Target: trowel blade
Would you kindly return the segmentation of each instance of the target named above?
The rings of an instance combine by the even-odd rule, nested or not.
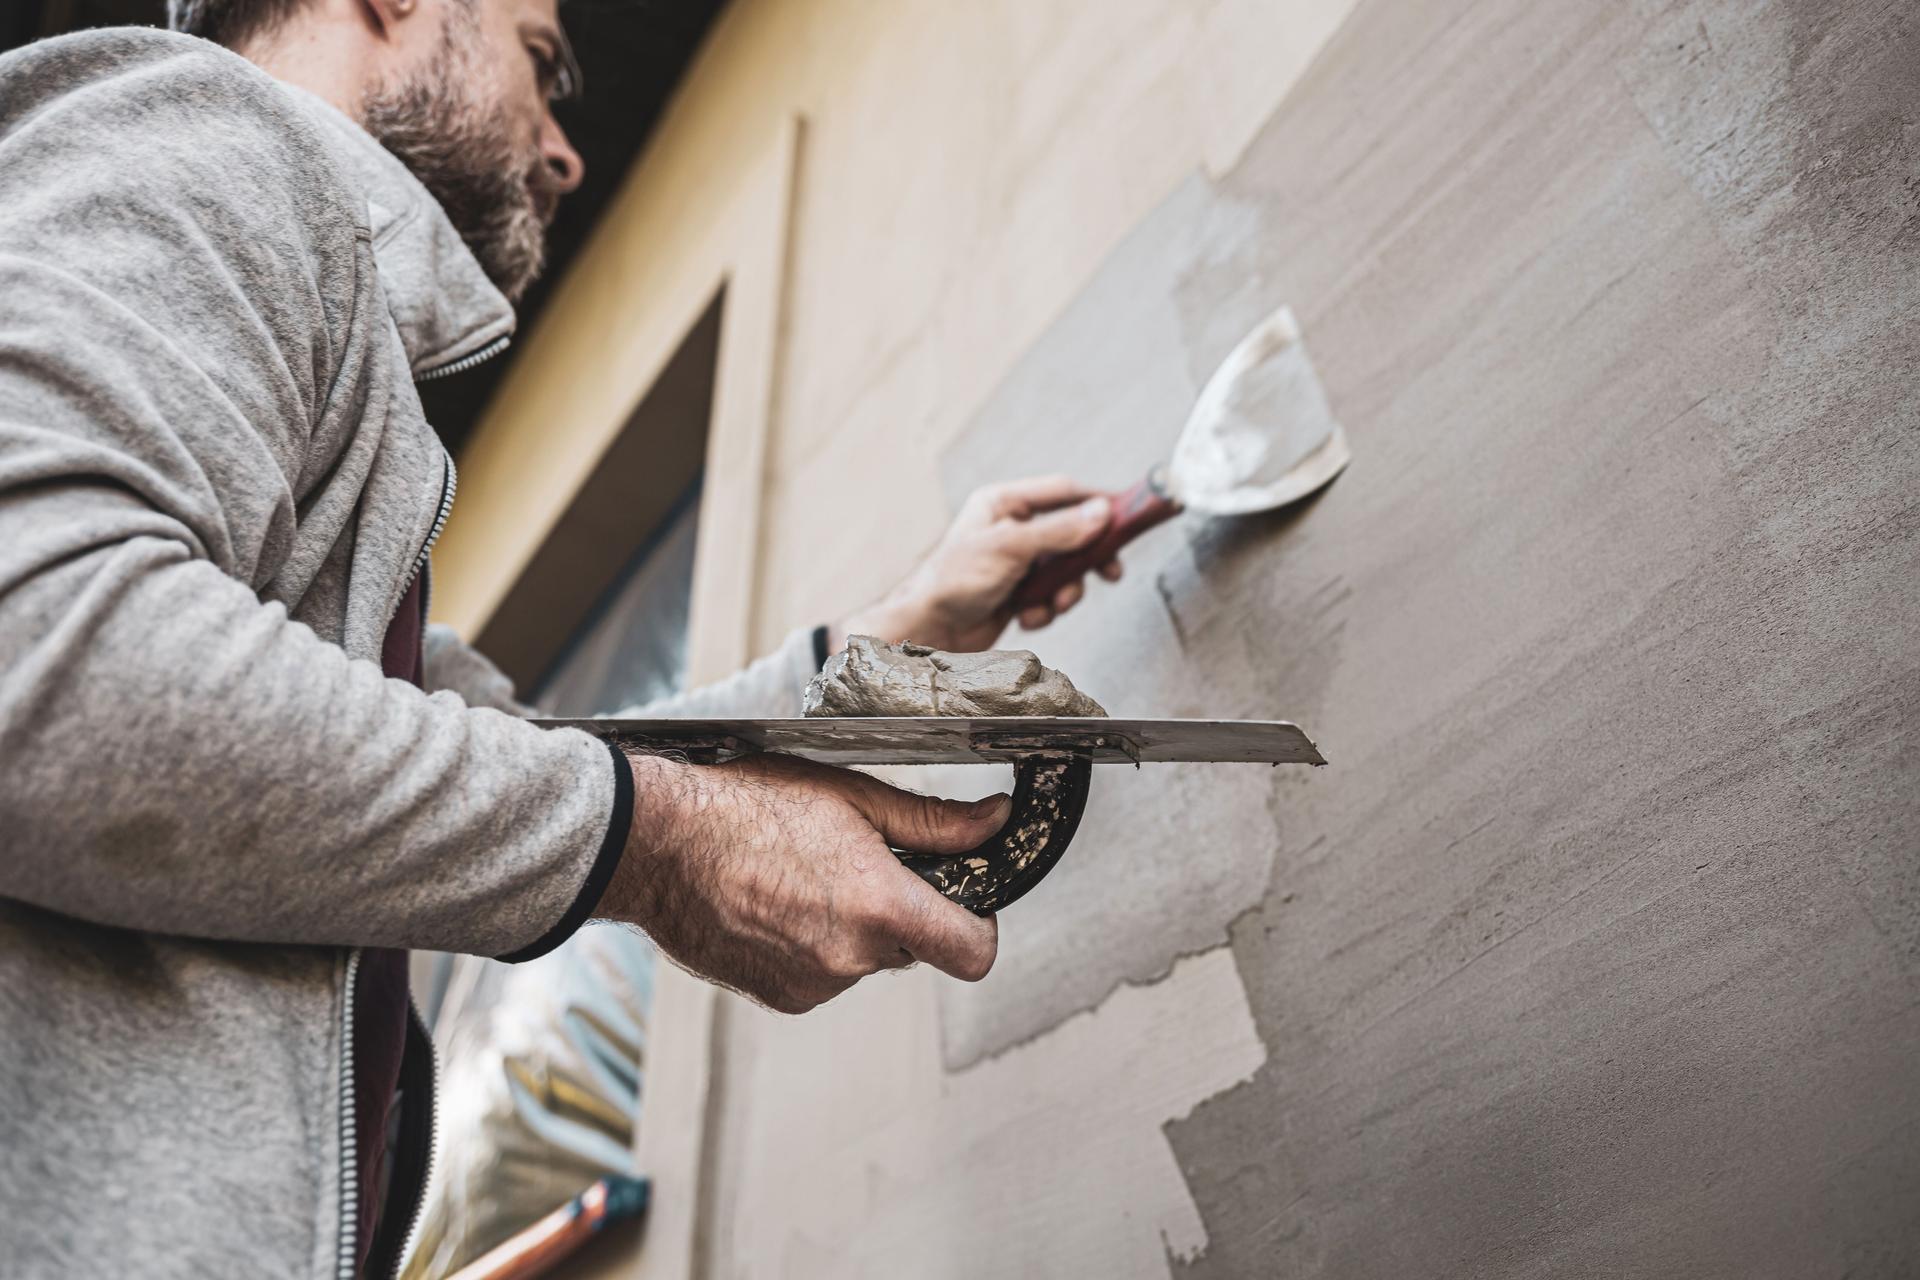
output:
[[[1345,433],[1334,416],[1290,308],[1283,305],[1254,328],[1229,354],[1205,385],[1177,442],[1168,467],[1169,489],[1181,505],[1207,514],[1236,515],[1273,508],[1303,498],[1333,480],[1351,457]]]

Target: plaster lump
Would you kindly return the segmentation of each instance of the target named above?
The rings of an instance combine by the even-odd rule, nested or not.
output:
[[[1066,675],[1044,666],[1030,650],[996,650],[970,654],[950,653],[911,643],[888,646],[869,636],[852,636],[845,650],[831,658],[807,688],[802,709],[807,717],[924,716],[987,717],[1030,716],[1046,717],[1107,716],[1100,704],[1074,687]]]

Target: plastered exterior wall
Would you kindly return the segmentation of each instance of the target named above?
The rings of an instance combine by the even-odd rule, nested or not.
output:
[[[1003,917],[1001,964],[976,988],[917,972],[884,977],[797,1021],[663,984],[660,1036],[692,1055],[650,1074],[641,1148],[663,1185],[639,1276],[1906,1275],[1919,1271],[1920,751],[1919,327],[1920,32],[1906,4],[1723,0],[1436,0],[1423,4],[783,4],[734,9],[466,464],[451,608],[470,624],[571,463],[617,422],[657,350],[718,278],[758,280],[763,314],[734,370],[751,474],[715,477],[758,501],[708,547],[748,585],[698,623],[744,651],[879,591],[912,561],[968,486],[1038,466],[1125,484],[1158,456],[1213,362],[1273,304],[1291,302],[1356,451],[1351,471],[1306,509],[1230,524],[1183,519],[1135,545],[1127,577],[1034,646],[1111,707],[1138,714],[1295,717],[1334,761],[1328,770],[1163,769],[1100,775],[1083,832],[1055,875]],[[914,781],[957,796],[996,785],[964,772]]]

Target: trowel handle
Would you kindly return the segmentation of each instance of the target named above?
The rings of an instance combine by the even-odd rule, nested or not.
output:
[[[1040,558],[1015,588],[1008,601],[1015,612],[1037,605],[1050,605],[1057,590],[1113,559],[1124,546],[1141,534],[1178,514],[1182,507],[1168,495],[1158,468],[1126,491],[1108,495],[1112,509],[1106,529],[1090,543],[1074,552]]]

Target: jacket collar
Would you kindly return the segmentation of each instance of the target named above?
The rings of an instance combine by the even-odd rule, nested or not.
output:
[[[335,152],[366,196],[376,267],[416,381],[503,347],[514,331],[515,315],[511,304],[487,276],[436,200],[405,166],[353,120],[316,95],[294,86],[285,86],[336,144]]]

